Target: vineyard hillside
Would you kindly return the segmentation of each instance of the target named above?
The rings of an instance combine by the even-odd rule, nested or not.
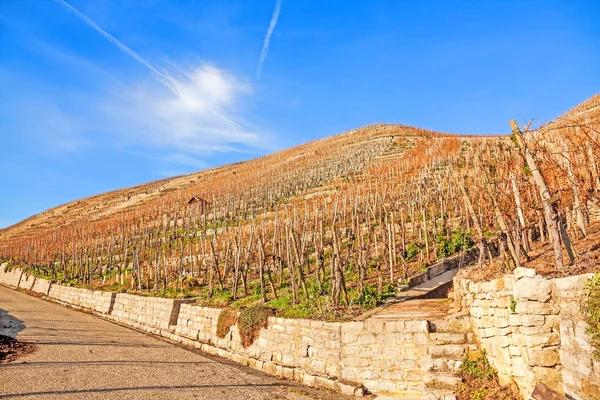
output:
[[[280,315],[334,320],[352,318],[396,295],[412,276],[421,273],[438,260],[475,249],[475,274],[482,279],[526,265],[547,276],[566,275],[598,269],[600,220],[598,203],[600,196],[600,96],[594,96],[539,129],[507,120],[507,136],[460,136],[401,125],[380,124],[367,126],[255,159],[93,196],[50,209],[0,231],[0,260],[9,268],[20,266],[30,273],[70,285],[171,297],[194,297],[201,304],[242,308],[261,302]]]

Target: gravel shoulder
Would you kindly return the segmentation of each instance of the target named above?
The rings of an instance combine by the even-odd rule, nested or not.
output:
[[[187,349],[102,319],[93,315],[80,312],[0,286],[0,334],[18,338],[20,342],[33,343],[35,351],[20,356],[13,361],[0,365],[0,399],[214,399],[282,399],[295,400],[318,399],[349,399],[338,394],[305,387],[301,385],[269,376],[260,372],[193,350]]]

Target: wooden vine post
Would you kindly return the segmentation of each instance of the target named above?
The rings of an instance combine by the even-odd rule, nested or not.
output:
[[[561,225],[558,215],[554,209],[550,193],[543,176],[540,171],[534,158],[528,147],[523,134],[513,118],[510,123],[513,133],[517,139],[523,155],[532,174],[536,185],[538,188],[544,211],[544,215],[553,248],[556,264],[559,269],[564,269],[564,266],[561,243]],[[566,241],[565,238],[568,239],[568,233],[563,230],[563,241],[568,252],[571,263],[574,261],[574,255],[571,246],[570,240]]]

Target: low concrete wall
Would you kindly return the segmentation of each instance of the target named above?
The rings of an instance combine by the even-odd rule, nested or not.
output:
[[[482,349],[486,351],[488,359],[497,370],[501,383],[516,382],[524,398],[528,400],[537,382],[541,382],[565,394],[570,399],[585,400],[600,399],[600,366],[593,359],[581,307],[585,280],[592,274],[559,279],[544,279],[531,269],[517,268],[514,273],[488,282],[474,282],[457,275],[454,280],[454,297],[469,314],[472,327]]]

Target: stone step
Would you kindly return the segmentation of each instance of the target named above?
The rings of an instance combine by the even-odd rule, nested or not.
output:
[[[437,319],[433,321],[430,321],[431,332],[442,333],[442,332],[457,333],[463,332],[466,333],[471,332],[471,326],[470,322],[468,318],[464,316],[453,316],[449,315],[444,319]]]
[[[460,378],[452,373],[446,372],[439,372],[437,373],[433,373],[428,375],[424,382],[426,388],[430,388],[446,390],[454,390],[461,382],[461,378]]]
[[[466,357],[470,351],[475,351],[477,348],[477,346],[472,344],[444,344],[442,345],[430,345],[428,351],[431,358],[435,358],[460,361],[466,358]]]
[[[441,332],[434,332],[430,334],[430,338],[434,343],[438,345],[451,344],[464,344],[473,343],[473,334],[469,333],[442,332]]]
[[[458,372],[463,361],[461,360],[455,360],[440,358],[434,358],[419,362],[419,365],[426,370],[430,372],[445,372],[454,373]]]

